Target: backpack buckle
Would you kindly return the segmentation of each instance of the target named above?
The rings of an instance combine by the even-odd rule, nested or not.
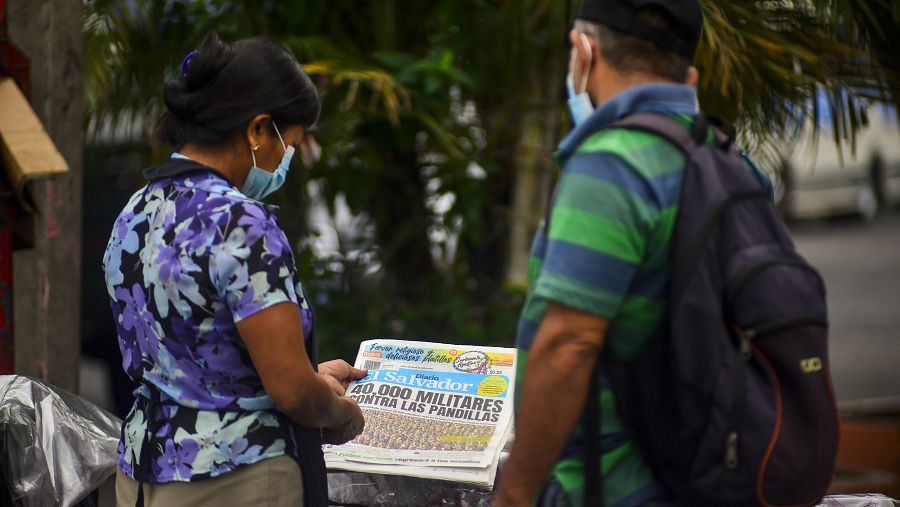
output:
[[[709,129],[713,128],[713,136],[714,144],[720,148],[728,150],[732,145],[736,137],[736,130],[733,125],[721,118],[717,117],[707,116],[701,113],[694,117],[690,127],[691,135],[698,144],[702,144],[706,143]]]
[[[745,331],[742,331],[740,335],[740,349],[741,355],[743,360],[748,361],[752,358],[752,353],[751,340],[755,337],[756,333],[753,329]]]

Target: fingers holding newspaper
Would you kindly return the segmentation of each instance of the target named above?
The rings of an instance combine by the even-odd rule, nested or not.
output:
[[[364,428],[364,416],[357,402],[351,398],[344,396],[348,385],[350,381],[359,380],[366,376],[368,370],[355,368],[343,360],[338,359],[318,364],[318,373],[335,394],[340,397],[340,401],[349,406],[350,418],[342,424],[329,428],[323,428],[322,435],[324,443],[339,445],[348,442],[360,434]]]
[[[322,428],[322,434],[323,442],[327,444],[339,445],[351,441],[363,431],[365,424],[364,416],[357,402],[351,398],[347,397],[341,397],[340,401],[349,405],[351,416],[345,423],[329,428]]]
[[[325,381],[336,395],[343,396],[350,381],[359,380],[366,376],[368,370],[355,368],[343,360],[338,359],[325,362],[318,364],[318,370],[319,376]]]

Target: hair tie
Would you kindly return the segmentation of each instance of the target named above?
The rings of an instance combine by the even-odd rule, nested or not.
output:
[[[181,63],[181,69],[182,75],[185,79],[187,76],[187,67],[189,62],[198,52],[195,50],[188,53]]]

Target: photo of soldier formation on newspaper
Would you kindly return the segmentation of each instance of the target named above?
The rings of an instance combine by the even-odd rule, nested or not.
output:
[[[367,377],[348,386],[347,394],[358,402],[366,417],[366,429],[356,439],[341,446],[325,446],[326,461],[331,468],[363,471],[372,469],[371,465],[399,465],[394,473],[416,476],[427,467],[441,467],[456,479],[461,478],[450,469],[472,468],[471,473],[494,475],[497,459],[511,431],[513,392],[516,354],[513,348],[466,346],[384,339],[362,342],[355,366],[369,369]],[[434,475],[438,470],[434,469],[424,475]]]

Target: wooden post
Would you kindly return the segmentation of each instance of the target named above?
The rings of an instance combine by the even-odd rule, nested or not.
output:
[[[12,261],[13,239],[12,228],[6,223],[6,218],[11,218],[14,213],[11,209],[11,199],[0,196],[0,214],[4,215],[0,219],[0,374],[13,374],[13,326]]]
[[[82,134],[83,109],[82,86],[82,2],[78,0],[5,0],[9,38],[30,61],[30,104],[70,169],[67,175],[33,183],[35,204],[40,213],[34,219],[34,248],[15,251],[13,259],[15,340],[15,372],[38,377],[71,391],[77,391],[80,337]]]

